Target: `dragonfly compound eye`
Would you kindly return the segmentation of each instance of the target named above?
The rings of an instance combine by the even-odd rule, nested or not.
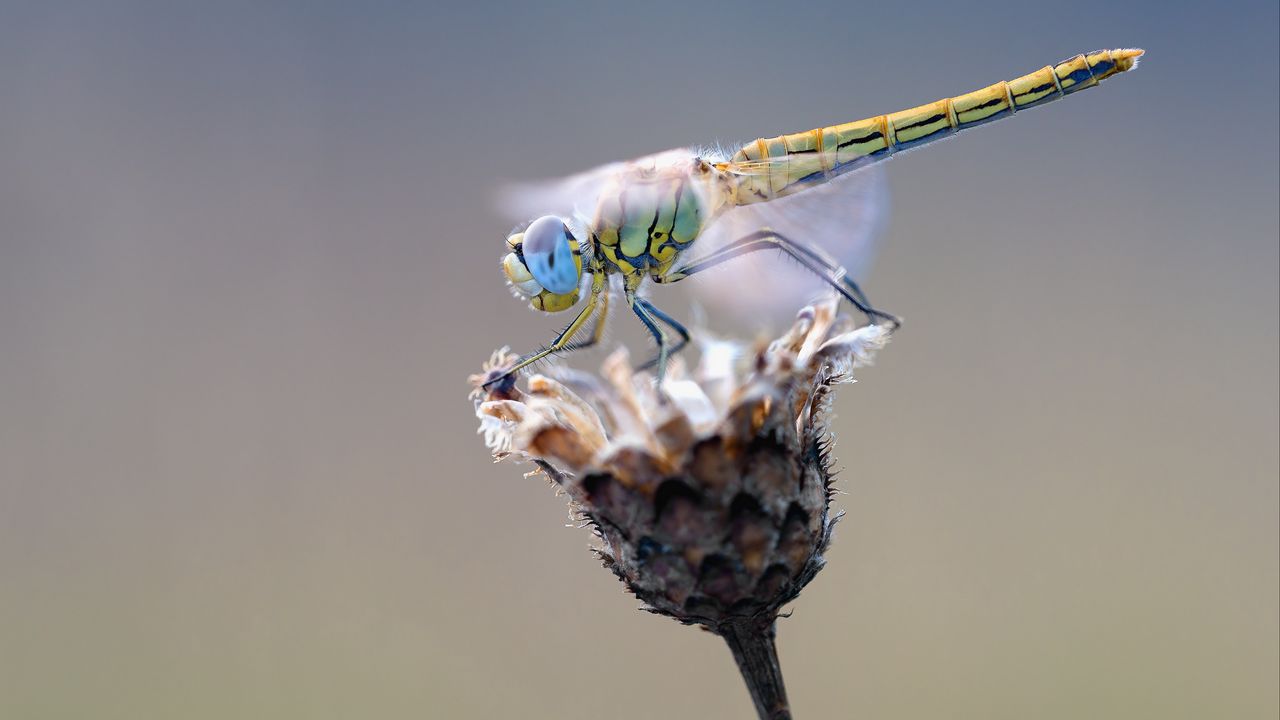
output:
[[[580,275],[580,265],[575,257],[574,248],[577,244],[562,220],[554,216],[544,216],[533,222],[524,232],[522,251],[525,265],[536,281],[545,289],[556,294],[572,293],[578,286]]]

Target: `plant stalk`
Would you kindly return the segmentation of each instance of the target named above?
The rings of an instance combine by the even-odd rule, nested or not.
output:
[[[760,720],[792,720],[776,649],[774,620],[771,618],[765,623],[747,621],[724,623],[715,630],[728,644],[750,693]]]

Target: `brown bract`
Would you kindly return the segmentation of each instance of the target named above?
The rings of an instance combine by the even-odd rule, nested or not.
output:
[[[473,377],[473,396],[485,441],[497,460],[509,457],[532,461],[568,494],[577,511],[598,531],[603,562],[653,611],[715,630],[743,622],[770,628],[779,611],[820,569],[835,519],[828,510],[831,491],[829,418],[832,386],[852,380],[851,370],[868,361],[887,339],[887,331],[874,325],[855,329],[833,300],[804,308],[789,331],[765,347],[747,354],[742,346],[720,341],[703,341],[701,363],[691,372],[674,363],[660,391],[648,374],[633,374],[624,350],[606,359],[600,377],[567,370],[530,377],[525,391],[510,383],[483,392],[480,385],[515,361],[505,350],[495,353],[482,374]]]

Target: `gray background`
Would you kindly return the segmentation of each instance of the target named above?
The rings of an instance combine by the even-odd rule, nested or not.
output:
[[[586,551],[587,532],[570,528],[564,500],[518,466],[490,464],[472,419],[464,379],[495,346],[534,347],[560,326],[510,299],[496,267],[506,226],[488,200],[501,181],[555,175],[687,143],[742,140],[893,111],[1009,78],[1084,50],[1138,45],[1150,51],[1139,70],[1079,96],[891,162],[894,215],[868,291],[909,322],[878,363],[839,397],[840,506],[848,512],[826,569],[782,622],[780,648],[798,718],[1274,718],[1277,713],[1277,3],[914,3],[731,3],[471,4],[449,11],[411,3],[4,3],[0,17],[0,715],[15,718],[747,718],[751,708],[727,653],[713,637],[643,613]]]

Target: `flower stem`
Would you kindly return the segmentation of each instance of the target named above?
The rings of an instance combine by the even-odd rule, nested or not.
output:
[[[790,711],[776,649],[774,620],[770,619],[764,623],[745,621],[723,623],[715,629],[724,638],[731,651],[749,690],[760,720],[791,720],[792,716]]]

